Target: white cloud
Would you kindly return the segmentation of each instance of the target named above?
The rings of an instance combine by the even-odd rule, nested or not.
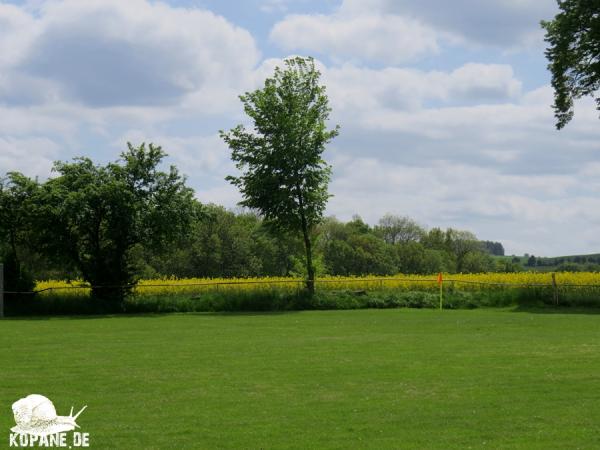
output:
[[[594,191],[586,194],[573,192],[580,184],[579,174],[561,175],[508,175],[494,169],[459,163],[441,162],[420,166],[395,164],[368,157],[350,158],[337,154],[333,159],[335,176],[331,189],[337,195],[330,201],[328,212],[346,220],[358,211],[369,223],[374,223],[387,212],[410,216],[429,226],[452,227],[470,229],[483,239],[499,240],[505,243],[508,252],[518,254],[526,252],[547,255],[577,252],[585,253],[600,246],[600,239],[597,234],[587,233],[591,223],[600,224],[600,186],[596,185]],[[578,240],[565,242],[561,237],[580,233]]]
[[[49,108],[9,107],[0,105],[0,136],[14,135],[15,136],[24,136],[34,134],[68,134],[74,132],[78,126],[62,111],[59,113],[60,108]]]
[[[456,0],[452,1],[436,0],[408,1],[386,0],[344,0],[340,11],[349,15],[371,14],[375,11],[383,14],[415,17],[435,29],[451,34],[463,43],[473,45],[490,45],[507,48],[534,46],[541,46],[543,33],[539,24],[542,19],[551,19],[557,11],[557,3],[553,0]]]
[[[232,208],[242,199],[236,188],[224,180],[226,176],[236,174],[237,170],[230,158],[230,151],[219,135],[215,134],[186,136],[187,137],[154,132],[149,129],[131,129],[111,143],[116,155],[124,148],[125,142],[131,142],[135,147],[143,142],[159,145],[169,155],[163,162],[169,165],[174,164],[187,179],[187,184],[195,190],[196,196],[201,202],[221,204]]]
[[[230,159],[230,151],[218,134],[206,135],[197,135],[184,137],[158,133],[147,130],[136,129],[130,130],[112,142],[115,149],[123,148],[123,143],[130,142],[134,145],[138,145],[144,142],[160,145],[169,157],[182,172],[189,176],[193,175],[201,180],[207,177],[218,177],[224,179],[228,172],[234,170],[234,165]]]
[[[346,109],[343,114],[333,118],[342,123],[342,132],[336,143],[349,155],[358,156],[367,153],[384,161],[416,165],[443,160],[496,168],[504,173],[521,174],[558,174],[573,173],[589,162],[597,161],[597,144],[600,134],[592,105],[588,105],[589,113],[577,115],[570,127],[559,132],[554,129],[554,118],[549,104],[524,102],[518,97],[497,104],[437,105],[405,110],[364,103],[364,110],[358,107]]]
[[[17,40],[20,58],[11,57],[12,70],[18,70],[19,75],[39,78],[53,84],[65,99],[94,107],[129,105],[161,105],[177,103],[186,95],[213,86],[239,86],[240,73],[249,72],[258,62],[259,54],[253,38],[246,30],[236,27],[223,18],[205,10],[174,8],[162,3],[151,3],[145,0],[133,0],[125,2],[114,0],[92,0],[86,1],[65,0],[44,2],[34,17],[17,8],[9,8],[10,22],[19,32],[0,33],[0,49],[10,46]],[[0,22],[2,18],[3,7],[0,11]]]
[[[0,68],[5,68],[17,63],[23,55],[23,51],[27,48],[31,40],[35,38],[37,32],[35,20],[27,13],[20,8],[16,6],[8,4],[0,3]]]
[[[354,15],[335,14],[333,15],[290,15],[275,25],[270,34],[271,41],[287,50],[306,51],[322,55],[326,54],[338,59],[351,60],[384,61],[393,64],[405,63],[423,55],[438,52],[436,33],[430,28],[411,18],[376,14]]]
[[[499,100],[504,100],[518,96],[521,90],[521,82],[515,78],[512,67],[508,65],[468,63],[450,73],[450,96],[462,97],[477,101],[485,101],[490,99]]]
[[[552,18],[557,8],[554,0],[494,0],[483,2],[476,0],[462,0],[450,2],[439,0],[413,1],[379,0],[344,0],[339,8],[331,14],[307,14],[287,16],[272,28],[270,40],[286,50],[304,51],[332,57],[334,61],[376,61],[391,65],[404,64],[422,57],[439,53],[442,45],[474,47],[491,46],[510,51],[526,47],[541,47],[543,43],[543,31],[539,24],[540,20]]]
[[[44,178],[49,175],[54,161],[59,156],[59,147],[57,143],[47,138],[39,137],[16,138],[12,137],[4,137],[0,136],[0,168],[6,168],[6,171],[17,171],[31,177],[42,176]]]
[[[252,82],[252,72],[261,57],[253,38],[247,31],[208,11],[172,7],[164,3],[135,0],[124,2],[113,0],[50,0],[19,7],[0,3],[0,134],[3,140],[0,156],[0,172],[26,169],[29,174],[34,168],[39,176],[47,176],[50,166],[46,158],[51,154],[62,160],[83,153],[104,154],[101,143],[136,127],[155,131],[166,123],[193,118],[201,125],[203,118],[228,114],[239,109],[238,95]],[[55,151],[42,154],[39,149],[44,138]],[[40,156],[40,163],[22,164],[28,154]],[[124,140],[115,155],[123,149]],[[214,125],[213,133],[220,127]]]
[[[260,56],[253,38],[249,32],[233,25],[223,18],[205,10],[176,8],[160,2],[103,0],[78,1],[72,0],[50,0],[21,7],[0,4],[0,97],[0,173],[15,170],[31,175],[49,176],[53,160],[65,160],[83,153],[101,162],[115,159],[125,147],[127,129],[143,130],[144,135],[132,141],[149,141],[154,137],[173,153],[173,159],[184,172],[189,170],[192,183],[200,175],[214,185],[223,182],[220,165],[229,158],[215,132],[223,125],[213,121],[209,137],[184,138],[164,130],[168,125],[187,120],[202,128],[206,118],[227,116],[240,109],[237,96],[253,81],[252,74]],[[218,177],[209,176],[213,170],[220,171]],[[124,137],[114,146],[116,136]],[[216,146],[223,155],[217,158]]]
[[[423,108],[426,102],[435,101],[449,105],[475,101],[482,102],[488,101],[494,102],[515,100],[521,93],[521,82],[514,77],[512,68],[507,65],[469,63],[450,72],[432,71],[427,72],[415,69],[388,68],[376,70],[345,64],[340,67],[323,68],[324,81],[328,88],[334,109],[340,111],[344,111],[351,117],[370,116],[373,111],[385,114],[390,111],[412,111]]]

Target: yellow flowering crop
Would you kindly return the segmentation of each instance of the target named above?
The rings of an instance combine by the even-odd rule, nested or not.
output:
[[[140,295],[158,296],[167,295],[193,295],[215,290],[224,291],[295,290],[303,287],[303,281],[299,279],[280,277],[265,277],[263,278],[194,278],[182,279],[170,278],[147,280],[141,280],[135,288],[135,294]],[[317,290],[367,290],[380,289],[425,290],[434,291],[438,289],[437,276],[431,275],[399,275],[384,277],[323,277],[317,279]],[[454,288],[466,291],[474,291],[496,289],[508,289],[525,286],[552,285],[551,273],[533,272],[513,273],[453,274],[444,274],[444,288]],[[53,292],[62,295],[79,295],[90,292],[87,283],[79,281],[62,281],[50,280],[37,282],[36,290],[44,290],[41,295]],[[592,287],[600,287],[600,273],[582,272],[555,273],[557,286],[580,285]]]

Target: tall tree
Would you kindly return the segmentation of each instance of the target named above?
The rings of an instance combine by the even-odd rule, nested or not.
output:
[[[549,63],[548,67],[552,75],[552,84],[555,93],[553,106],[557,121],[556,128],[561,129],[573,118],[573,101],[584,96],[594,96],[600,110],[600,97],[598,93],[600,86],[600,2],[596,0],[559,0],[558,4],[560,11],[552,21],[542,21],[541,25],[546,31],[545,39],[549,46],[545,53]]]
[[[185,231],[191,218],[198,208],[193,199],[193,191],[185,185],[185,180],[173,165],[168,172],[159,171],[159,164],[166,155],[160,147],[154,145],[134,147],[128,143],[128,151],[121,154],[121,161],[104,166],[94,164],[89,158],[79,158],[72,162],[56,162],[54,169],[59,175],[44,184],[38,213],[40,244],[50,254],[74,265],[81,273],[84,279],[94,286],[91,296],[106,302],[113,307],[119,307],[131,285],[137,281],[135,270],[129,258],[131,250],[137,245],[158,249]]]
[[[325,147],[339,132],[339,127],[328,129],[326,123],[330,113],[325,87],[320,84],[320,74],[311,58],[297,57],[285,60],[283,69],[276,67],[273,77],[266,79],[263,88],[240,96],[245,112],[253,122],[254,129],[250,132],[241,124],[227,132],[221,131],[221,135],[232,151],[231,157],[241,172],[240,176],[228,176],[227,180],[239,188],[244,199],[239,204],[259,211],[265,220],[280,230],[302,234],[306,256],[307,288],[310,293],[314,293],[315,269],[313,263],[313,242],[315,227],[321,222],[328,198],[328,185],[332,168],[321,158]]]

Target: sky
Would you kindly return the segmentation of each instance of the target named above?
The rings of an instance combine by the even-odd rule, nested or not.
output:
[[[329,144],[324,157],[334,167],[327,213],[345,221],[357,214],[373,225],[386,213],[411,217],[426,227],[450,227],[472,231],[482,240],[502,241],[507,254],[551,256],[600,252],[600,123],[592,98],[576,102],[574,121],[557,132],[551,106],[553,98],[540,19],[550,19],[558,12],[555,0],[246,0],[174,0],[159,2],[143,0],[56,0],[0,1],[0,174],[14,170],[42,180],[51,176],[52,162],[85,155],[100,163],[117,160],[127,144],[156,143],[169,154],[166,163],[178,166],[200,201],[234,208],[241,198],[236,188],[223,179],[236,171],[218,132],[246,122],[238,95],[260,87],[286,57],[298,55],[315,57],[332,106],[330,125],[340,124],[341,134]]]

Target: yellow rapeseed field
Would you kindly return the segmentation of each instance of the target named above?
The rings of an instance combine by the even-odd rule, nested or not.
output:
[[[147,280],[141,280],[135,289],[137,295],[174,295],[202,293],[211,290],[236,291],[243,290],[247,291],[266,290],[295,290],[301,288],[303,282],[299,279],[279,277],[267,277],[263,278],[192,278],[182,279],[170,278]],[[496,289],[508,289],[526,286],[545,285],[552,285],[552,277],[551,273],[531,272],[514,273],[450,274],[443,274],[444,287],[469,291]],[[437,275],[407,275],[399,274],[394,276],[382,277],[322,277],[317,280],[317,288],[324,290],[340,290],[344,289],[357,290],[386,289],[417,290],[438,290]],[[37,282],[36,290],[45,290],[42,294],[60,292],[61,295],[80,295],[89,291],[87,284],[81,281],[64,281],[50,280]],[[558,287],[571,285],[600,286],[600,273],[584,272],[563,272],[554,274]]]

